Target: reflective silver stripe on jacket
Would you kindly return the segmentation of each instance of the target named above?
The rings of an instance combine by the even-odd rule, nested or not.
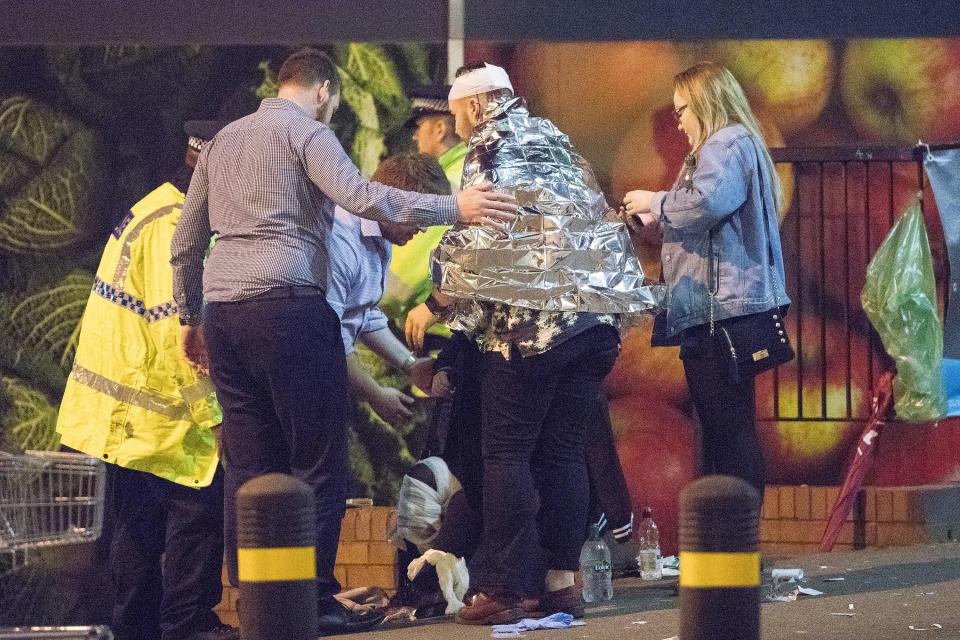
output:
[[[131,257],[131,244],[135,242],[145,225],[159,218],[181,210],[183,205],[176,204],[163,207],[146,216],[138,223],[134,226],[124,238],[124,243],[112,283],[115,288],[122,289],[130,265]]]
[[[75,363],[70,375],[75,381],[116,400],[142,408],[162,415],[171,419],[181,419],[188,409],[183,401],[178,401],[145,391],[138,390],[110,379],[91,371]]]

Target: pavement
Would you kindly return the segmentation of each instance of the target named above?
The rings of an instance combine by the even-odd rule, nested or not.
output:
[[[960,544],[954,542],[893,549],[877,549],[809,555],[787,558],[764,556],[764,595],[772,592],[769,579],[772,568],[803,568],[806,577],[800,585],[824,592],[824,596],[801,596],[795,602],[764,601],[761,606],[762,639],[777,640],[801,638],[843,640],[960,639]],[[599,606],[588,605],[584,626],[563,630],[526,631],[527,640],[669,640],[679,633],[679,599],[675,592],[676,578],[644,583],[638,578],[629,577],[614,580],[614,599]],[[491,637],[491,628],[458,625],[449,617],[401,624],[391,623],[370,632],[351,635],[354,640],[471,640]]]

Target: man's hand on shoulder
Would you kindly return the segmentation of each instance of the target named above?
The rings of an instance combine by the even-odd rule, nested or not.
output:
[[[506,223],[515,221],[518,208],[516,199],[512,195],[495,192],[493,183],[486,182],[465,189],[456,195],[459,211],[459,221],[465,224],[486,224],[500,228]]]

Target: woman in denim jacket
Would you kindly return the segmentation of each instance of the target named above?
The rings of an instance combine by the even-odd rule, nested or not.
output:
[[[674,79],[674,111],[680,129],[687,137],[692,148],[672,192],[630,191],[623,200],[629,224],[658,225],[663,235],[662,272],[668,291],[665,313],[658,316],[654,335],[660,344],[679,344],[688,386],[701,424],[701,471],[706,474],[719,473],[741,477],[763,493],[764,481],[763,460],[756,429],[754,379],[732,383],[726,363],[711,332],[711,323],[755,321],[772,309],[790,304],[784,290],[784,276],[777,213],[782,196],[779,180],[755,117],[738,82],[728,70],[716,63],[704,62],[679,73]]]

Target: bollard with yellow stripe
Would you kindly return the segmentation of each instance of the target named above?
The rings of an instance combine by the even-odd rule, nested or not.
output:
[[[244,484],[237,493],[238,573],[240,585],[240,632],[242,640],[314,640],[317,636],[317,601],[315,543],[315,502],[313,493],[306,483],[287,475],[271,473],[253,479]]]
[[[760,499],[755,489],[743,480],[730,476],[715,475],[703,478],[688,485],[681,494],[679,543],[680,549],[680,640],[759,640],[760,626],[760,561],[758,532]]]

